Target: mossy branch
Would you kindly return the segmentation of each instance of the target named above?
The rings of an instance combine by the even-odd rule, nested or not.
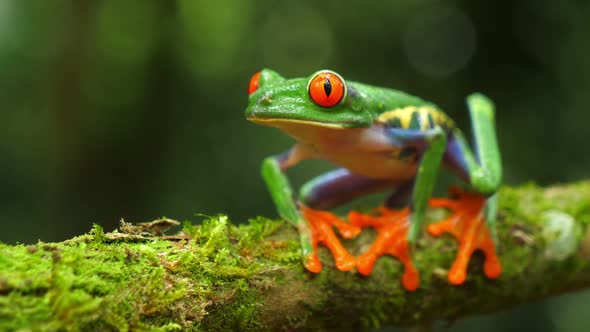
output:
[[[353,329],[392,325],[404,326],[424,324],[440,319],[453,320],[469,315],[503,309],[528,301],[590,286],[590,181],[542,189],[533,185],[501,189],[499,224],[500,254],[504,270],[499,280],[488,280],[483,276],[480,256],[471,261],[468,280],[463,286],[452,286],[446,280],[446,270],[455,258],[456,246],[452,238],[434,239],[424,234],[418,242],[414,257],[421,274],[421,289],[408,293],[400,285],[401,265],[392,258],[380,258],[371,277],[336,271],[328,255],[323,255],[324,269],[318,276],[305,272],[300,263],[297,235],[294,229],[278,221],[258,218],[245,225],[232,225],[225,216],[210,218],[201,226],[185,225],[182,234],[164,237],[160,228],[174,224],[169,218],[142,225],[123,224],[119,232],[105,234],[98,225],[88,234],[60,243],[39,243],[35,245],[0,245],[0,330],[251,330],[283,330],[339,328]],[[346,245],[357,254],[372,240],[370,234],[364,234]],[[438,219],[444,211],[431,211],[429,219]]]

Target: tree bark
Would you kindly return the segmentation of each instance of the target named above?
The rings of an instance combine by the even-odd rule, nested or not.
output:
[[[501,188],[498,224],[499,251],[504,271],[498,280],[486,279],[482,271],[482,257],[477,254],[471,262],[467,281],[459,287],[447,283],[446,273],[456,254],[456,243],[451,237],[433,238],[424,233],[414,249],[414,260],[420,272],[422,286],[415,292],[406,292],[400,283],[402,265],[393,258],[380,258],[371,277],[336,270],[330,256],[322,250],[323,271],[317,275],[306,272],[301,264],[296,230],[282,222],[261,218],[250,220],[250,224],[232,225],[225,216],[211,217],[198,227],[185,223],[182,232],[172,236],[163,235],[162,229],[176,223],[168,219],[137,225],[123,224],[119,231],[104,233],[99,225],[87,234],[63,242],[12,246],[0,244],[0,330],[36,329],[51,330],[299,330],[356,330],[389,325],[400,326],[426,326],[435,320],[455,320],[469,315],[509,308],[518,304],[590,286],[590,181],[542,188],[532,185]],[[373,238],[368,230],[356,239],[346,241],[349,250],[356,254],[363,251]],[[444,210],[429,211],[428,220],[437,220],[444,216]]]

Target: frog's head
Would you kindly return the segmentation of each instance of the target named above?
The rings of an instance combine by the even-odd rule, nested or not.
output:
[[[245,114],[247,119],[254,122],[281,128],[294,125],[320,127],[338,129],[366,127],[370,126],[372,122],[371,114],[363,110],[360,94],[338,74],[329,70],[319,70],[307,78],[285,79],[273,70],[264,69],[251,77],[249,88],[249,101]]]

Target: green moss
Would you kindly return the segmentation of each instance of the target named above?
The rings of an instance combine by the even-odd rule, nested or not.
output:
[[[258,307],[246,279],[262,270],[262,263],[257,262],[257,255],[276,257],[273,246],[264,246],[259,250],[247,249],[256,241],[260,241],[279,226],[276,222],[264,223],[263,219],[256,220],[249,226],[230,226],[226,215],[207,219],[200,227],[185,225],[184,230],[194,230],[195,241],[170,242],[155,238],[143,243],[110,242],[100,226],[95,225],[86,237],[63,244],[40,243],[29,246],[9,246],[0,243],[0,330],[13,330],[35,326],[43,326],[50,330],[65,329],[69,330],[102,329],[125,330],[133,329],[152,330],[197,329],[204,326],[201,322],[211,308],[220,308],[236,316],[223,325],[229,330],[260,327],[260,323],[251,325],[250,317]]]
[[[93,227],[90,232],[89,235],[93,236],[94,240],[98,242],[103,242],[105,239],[105,235],[104,230],[101,226],[97,224],[93,224]]]
[[[184,221],[182,225],[183,233],[191,237],[195,237],[198,231],[198,227],[193,224],[189,221]]]
[[[303,271],[296,229],[279,221],[257,218],[236,227],[223,215],[207,218],[199,227],[185,222],[182,233],[169,241],[152,233],[106,233],[97,225],[87,234],[62,243],[42,243],[11,246],[0,244],[0,330],[149,330],[158,331],[191,330],[242,331],[255,330],[343,328],[354,329],[369,329],[393,323],[408,325],[458,317],[474,312],[486,312],[520,301],[590,284],[590,265],[582,255],[571,255],[562,260],[549,260],[542,254],[553,238],[542,236],[546,211],[558,210],[571,216],[579,227],[586,230],[590,222],[590,183],[586,182],[564,187],[555,187],[544,190],[532,184],[516,188],[501,188],[498,227],[503,274],[497,281],[490,281],[483,276],[481,258],[471,260],[467,282],[460,287],[450,286],[446,279],[446,271],[454,260],[457,245],[451,237],[436,239],[424,234],[417,244],[413,259],[421,274],[421,289],[408,293],[399,285],[403,267],[396,259],[380,258],[371,277],[337,271],[331,257],[323,248],[320,253],[324,266],[322,273],[315,275]],[[352,252],[359,253],[373,237],[364,232],[357,240],[345,242]],[[444,211],[429,211],[429,220],[438,220],[444,216]],[[584,231],[574,234],[580,242],[585,235]]]

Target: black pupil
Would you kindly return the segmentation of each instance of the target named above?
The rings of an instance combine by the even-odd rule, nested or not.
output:
[[[327,96],[329,97],[332,91],[332,88],[330,80],[327,77],[324,83],[324,89]]]

